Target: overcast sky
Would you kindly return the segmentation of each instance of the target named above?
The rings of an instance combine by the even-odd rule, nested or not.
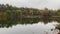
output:
[[[22,7],[31,7],[29,8],[33,7],[31,8],[37,8],[41,9],[42,7],[42,9],[46,7],[50,9],[56,9],[60,8],[60,0],[0,0],[0,3],[3,4],[8,4],[6,3],[13,5],[13,6]]]

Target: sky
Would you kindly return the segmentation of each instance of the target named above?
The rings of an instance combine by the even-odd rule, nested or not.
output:
[[[46,8],[53,9],[60,9],[60,0],[0,0],[0,4],[8,4],[19,7],[23,7],[34,8],[42,9]]]

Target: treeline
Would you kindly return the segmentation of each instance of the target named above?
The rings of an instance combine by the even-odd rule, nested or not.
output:
[[[43,17],[49,17],[56,16],[60,16],[60,9],[58,10],[49,10],[48,8],[42,9],[44,10],[33,8],[29,8],[19,7],[21,8],[13,6],[8,4],[4,5],[5,4],[0,4],[0,22],[8,22],[6,21],[10,22],[14,22],[21,21],[23,19],[21,18],[26,18],[27,17],[28,18],[33,17],[37,18],[42,16]]]

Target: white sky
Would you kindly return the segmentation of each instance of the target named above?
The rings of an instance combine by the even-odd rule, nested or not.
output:
[[[59,8],[60,10],[60,0],[0,0],[0,4],[8,4],[6,3],[13,5],[13,6],[22,7],[31,7],[29,8],[33,7],[31,8],[37,8],[42,9],[46,7],[50,9],[58,9]]]

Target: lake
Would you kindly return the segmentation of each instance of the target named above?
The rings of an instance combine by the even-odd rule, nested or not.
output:
[[[47,22],[49,23],[45,24],[42,22],[40,22],[32,24],[18,24],[7,27],[5,24],[0,24],[1,25],[0,28],[0,34],[45,34],[47,32],[51,33],[51,28],[55,28],[55,24],[57,24],[57,22],[55,21],[51,21],[53,22]]]

